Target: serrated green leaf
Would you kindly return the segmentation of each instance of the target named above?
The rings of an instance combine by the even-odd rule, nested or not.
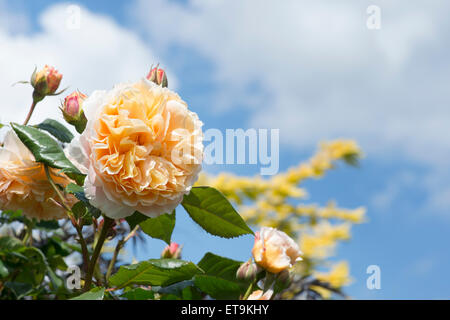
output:
[[[175,209],[172,214],[164,214],[159,216],[155,218],[149,218],[139,223],[140,226],[143,232],[150,236],[164,241],[168,244],[170,244],[171,238],[172,233],[175,226],[176,214],[175,216]]]
[[[214,235],[226,238],[231,238],[246,234],[253,234],[253,231],[249,228],[245,222],[222,193],[215,189],[210,187],[193,187],[189,194],[184,196],[182,204],[185,209],[193,220],[198,224],[206,231],[213,235]]]
[[[141,288],[135,288],[128,291],[120,296],[129,300],[149,300],[154,299],[154,292],[150,290],[148,290]]]
[[[69,300],[103,300],[105,292],[105,288],[101,287],[97,287],[92,289],[91,290],[80,295]]]
[[[204,273],[201,269],[191,262],[175,259],[153,259],[126,266],[121,266],[116,274],[110,277],[110,284],[118,288],[122,288],[133,284],[138,285],[165,286],[178,282],[191,279],[194,275]]]
[[[242,262],[219,256],[209,252],[205,254],[205,255],[197,265],[206,273],[204,274],[214,276],[221,278],[232,281],[236,281],[236,273],[240,266],[241,266]]]
[[[41,123],[36,126],[38,128],[42,130],[44,130],[48,132],[57,139],[62,142],[69,143],[74,137],[73,135],[64,125],[57,121],[52,119],[46,119]]]
[[[34,156],[36,161],[43,163],[53,168],[61,169],[64,173],[71,174],[81,177],[85,176],[66,158],[63,150],[55,140],[46,133],[36,128],[29,126],[10,123],[13,129],[19,138]]]
[[[221,300],[228,299],[238,299],[241,293],[241,289],[239,285],[234,282],[223,279],[218,277],[206,275],[196,275],[194,279],[194,283],[196,287],[213,298]]]

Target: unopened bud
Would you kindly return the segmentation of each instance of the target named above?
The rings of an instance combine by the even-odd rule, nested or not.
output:
[[[165,247],[161,254],[161,257],[164,258],[180,259],[181,258],[181,254],[182,246],[181,246],[175,242],[171,242],[171,244]]]
[[[61,108],[60,108],[63,114],[64,119],[70,124],[74,126],[79,133],[83,132],[86,125],[87,121],[82,108],[83,103],[87,96],[82,93],[78,91],[76,91],[64,98],[64,102]]]
[[[30,82],[34,89],[33,96],[34,101],[37,102],[41,101],[45,96],[54,94],[58,88],[62,78],[62,74],[58,73],[58,72],[55,68],[51,66],[45,65],[43,69],[37,72],[35,70],[32,75]]]
[[[249,281],[253,281],[256,279],[257,275],[261,269],[254,263],[250,260],[242,264],[239,268],[236,273],[236,278],[239,280]]]
[[[285,269],[276,275],[276,282],[281,286],[284,288],[287,288],[291,284],[292,278],[290,273],[289,270]]]
[[[164,70],[159,68],[157,67],[151,69],[147,76],[147,79],[163,87],[168,87],[168,82],[166,74]]]

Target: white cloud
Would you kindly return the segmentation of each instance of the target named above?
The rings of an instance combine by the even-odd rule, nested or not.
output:
[[[27,21],[23,16],[8,12],[3,12],[9,19],[7,24],[0,24],[0,50],[1,54],[0,65],[0,86],[2,90],[2,103],[0,107],[0,120],[4,123],[12,121],[21,123],[25,118],[31,102],[32,88],[28,85],[10,86],[18,80],[28,80],[35,66],[41,68],[45,64],[54,65],[63,75],[61,87],[69,86],[68,93],[73,90],[78,89],[88,94],[97,89],[107,89],[120,82],[134,81],[146,75],[151,64],[159,61],[147,45],[134,33],[121,26],[111,18],[93,13],[82,7],[81,12],[80,29],[70,29],[66,27],[66,22],[71,13],[67,9],[70,4],[60,4],[45,9],[38,17],[41,29],[31,33],[24,33],[19,30],[21,21]],[[64,99],[64,94],[57,97],[50,97],[39,103],[30,123],[35,123],[48,117],[62,119],[58,108],[60,99]],[[172,83],[176,80],[171,76]],[[14,15],[19,19],[13,20]]]

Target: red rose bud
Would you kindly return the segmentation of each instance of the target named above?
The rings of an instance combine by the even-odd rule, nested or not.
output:
[[[33,72],[30,82],[34,89],[33,98],[35,102],[41,101],[45,96],[54,94],[58,88],[62,78],[62,74],[58,73],[58,71],[53,67],[45,65],[43,69],[37,72]]]
[[[147,76],[147,79],[163,87],[168,87],[168,82],[166,74],[164,70],[163,69],[159,69],[158,66],[156,67],[151,69]]]
[[[63,114],[64,119],[70,124],[74,126],[79,133],[83,132],[86,125],[87,121],[82,108],[83,103],[87,96],[77,90],[66,97],[64,100],[63,106],[60,108]]]
[[[236,277],[238,280],[249,281],[253,281],[255,280],[257,275],[261,269],[254,263],[250,260],[242,264],[236,273]]]
[[[168,258],[179,259],[181,258],[181,254],[182,246],[174,242],[171,242],[171,244],[165,247],[161,254],[161,257],[164,258]]]

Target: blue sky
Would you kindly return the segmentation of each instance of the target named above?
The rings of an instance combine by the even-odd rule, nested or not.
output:
[[[168,71],[170,84],[199,115],[207,128],[280,128],[280,171],[312,155],[318,141],[343,137],[357,139],[366,154],[358,169],[341,166],[323,179],[305,183],[310,195],[309,201],[322,204],[333,198],[342,207],[366,206],[369,222],[353,227],[353,240],[338,247],[336,259],[349,259],[354,282],[346,291],[355,298],[395,299],[448,298],[450,294],[449,283],[450,253],[448,248],[450,221],[450,174],[448,161],[450,154],[450,100],[448,89],[450,84],[449,41],[450,25],[445,14],[450,4],[443,1],[428,1],[426,6],[419,1],[359,1],[340,3],[326,0],[316,1],[247,1],[76,1],[82,8],[80,30],[68,30],[66,25],[69,3],[61,1],[0,1],[0,87],[7,88],[14,82],[28,77],[35,64],[53,63],[63,72],[65,84],[89,92],[143,76],[152,63],[160,62]],[[229,241],[207,235],[179,210],[173,240],[185,244],[184,257],[197,262],[207,250],[237,259],[248,259],[252,243],[251,236]],[[25,88],[14,87],[5,92],[0,117],[2,123],[26,117],[29,91]],[[373,264],[379,265],[382,273],[381,290],[370,291],[366,287],[366,267]],[[378,5],[381,11],[381,30],[369,30],[366,26],[368,5]],[[152,240],[147,247],[138,252],[139,258],[156,257],[165,245],[160,241]],[[259,172],[257,167],[206,167],[208,171],[226,170],[249,175]],[[55,114],[53,100],[43,104],[35,121]]]

